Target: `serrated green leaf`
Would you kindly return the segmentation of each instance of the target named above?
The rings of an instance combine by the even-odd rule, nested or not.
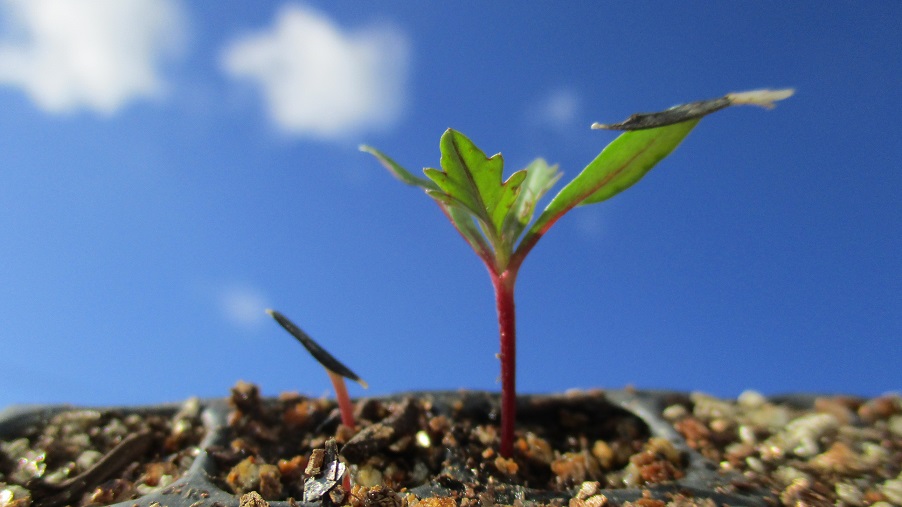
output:
[[[557,165],[549,166],[544,159],[539,158],[530,163],[525,170],[527,175],[520,188],[519,194],[516,201],[505,218],[503,228],[503,237],[506,244],[513,245],[531,220],[537,203],[551,187],[555,185],[562,175]]]
[[[625,132],[608,145],[580,174],[557,194],[542,213],[530,230],[530,234],[541,233],[562,215],[575,206],[600,202],[610,198],[635,184],[661,160],[671,153],[697,124],[699,119],[651,129]]]
[[[484,236],[474,222],[474,217],[473,213],[452,197],[438,190],[427,190],[426,193],[435,200],[444,211],[455,227],[464,238],[473,248],[478,254],[491,252],[491,249],[486,241]]]
[[[372,154],[387,170],[399,180],[409,185],[421,188],[436,201],[463,237],[480,256],[491,257],[491,249],[477,226],[473,222],[472,214],[446,194],[444,194],[432,180],[417,177],[379,150],[367,145],[362,145],[358,148],[364,152]]]
[[[502,181],[503,159],[499,153],[489,158],[464,135],[449,128],[441,137],[441,169],[425,169],[425,175],[438,186],[443,196],[435,192],[430,193],[436,197],[447,201],[446,196],[470,211],[481,224],[493,244],[500,240],[504,219],[516,201],[520,186],[526,177],[526,171],[519,171],[511,175],[507,181]]]
[[[360,145],[358,150],[371,154],[378,159],[381,164],[394,176],[401,181],[409,185],[416,186],[428,190],[437,189],[437,186],[431,180],[418,177],[402,167],[391,158],[380,151],[368,145]]]
[[[443,205],[443,206],[454,226],[481,258],[488,259],[494,257],[493,250],[474,221],[473,216],[467,209],[455,204]]]

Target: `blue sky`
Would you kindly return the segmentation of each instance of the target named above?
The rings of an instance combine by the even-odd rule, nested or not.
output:
[[[440,134],[450,126],[463,132],[488,153],[503,152],[508,173],[541,156],[560,165],[568,182],[616,135],[587,128],[593,121],[618,122],[630,114],[759,87],[795,87],[798,93],[772,111],[736,107],[705,118],[680,147],[635,187],[608,202],[575,210],[556,224],[525,261],[517,286],[520,391],[531,392],[630,385],[736,395],[749,388],[771,394],[798,390],[873,395],[902,387],[902,198],[900,115],[902,6],[897,2],[842,3],[478,2],[190,2],[175,0],[2,0],[0,8],[0,331],[3,347],[0,406],[16,403],[139,404],[224,395],[237,379],[257,382],[268,395],[291,389],[318,396],[331,390],[325,373],[262,311],[270,306],[286,314],[370,384],[368,392],[352,385],[352,396],[420,389],[498,389],[497,330],[491,286],[484,268],[428,197],[394,180],[356,145],[373,144],[412,170],[438,165]]]

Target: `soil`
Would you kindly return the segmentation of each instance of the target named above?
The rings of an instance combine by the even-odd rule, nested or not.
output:
[[[499,455],[497,395],[470,392],[427,393],[357,401],[354,429],[343,425],[334,402],[290,393],[274,399],[261,397],[257,386],[238,382],[227,401],[210,402],[207,408],[218,406],[219,426],[205,441],[198,401],[164,416],[80,411],[62,412],[15,435],[0,434],[0,507],[46,507],[107,505],[157,491],[180,493],[178,477],[185,474],[195,455],[206,461],[197,495],[180,503],[172,496],[139,506],[253,507],[309,505],[367,507],[489,507],[500,505],[549,505],[573,507],[808,506],[902,506],[902,397],[894,394],[870,399],[841,396],[802,396],[768,399],[754,392],[743,393],[737,400],[723,400],[700,394],[637,392],[634,397],[654,401],[633,406],[615,392],[587,391],[555,396],[530,396],[519,399],[516,448],[509,459]],[[347,470],[353,485],[341,479]]]
[[[255,489],[268,501],[302,497],[304,483],[301,479],[313,449],[323,448],[327,440],[334,437],[358,484],[364,487],[380,486],[397,491],[435,484],[470,497],[491,487],[497,492],[509,488],[565,492],[589,480],[626,487],[681,478],[684,459],[668,440],[650,437],[648,426],[636,416],[607,403],[601,392],[558,397],[534,397],[519,407],[518,424],[520,429],[511,460],[499,455],[496,403],[491,397],[444,393],[381,400],[369,399],[357,404],[355,417],[359,432],[342,425],[332,403],[289,393],[269,402],[261,399],[255,385],[239,384],[233,390],[228,445],[209,450],[223,472],[218,481],[239,495]]]
[[[888,395],[866,400],[849,396],[791,397],[768,400],[756,392],[745,392],[735,401],[726,401],[699,394],[691,395],[690,404],[669,406],[663,414],[686,439],[688,444],[724,471],[737,471],[752,485],[763,487],[779,499],[779,506],[902,506],[902,396]]]
[[[128,412],[117,410],[71,409],[49,410],[11,435],[4,435],[0,447],[0,504],[4,507],[47,507],[108,505],[148,494],[168,486],[184,474],[200,450],[198,446],[206,432],[200,418],[201,405],[197,399],[191,399],[177,409]]]

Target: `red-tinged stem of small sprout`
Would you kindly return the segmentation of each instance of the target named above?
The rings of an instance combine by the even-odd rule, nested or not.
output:
[[[353,414],[353,407],[349,397],[344,378],[342,376],[327,369],[332,384],[335,391],[341,417],[342,424],[354,431],[355,425]]]
[[[341,417],[342,423],[353,431],[355,428],[355,423],[353,415],[353,408],[346,386],[344,377],[327,369],[327,372],[333,385],[335,391]],[[342,481],[342,485],[345,492],[350,493],[351,489],[350,471],[346,471]]]
[[[509,269],[497,275],[493,274],[492,279],[495,291],[500,335],[500,353],[502,390],[501,411],[501,455],[508,458],[512,455],[516,417],[516,328],[514,294],[514,288],[517,272]]]

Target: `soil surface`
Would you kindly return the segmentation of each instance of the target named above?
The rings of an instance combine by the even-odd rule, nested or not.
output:
[[[687,440],[688,444],[724,471],[739,471],[749,484],[766,488],[785,506],[872,506],[881,507],[902,506],[902,396],[888,395],[867,400],[848,396],[794,397],[769,400],[757,393],[749,391],[740,395],[736,401],[721,400],[701,394],[692,394],[688,403],[669,406],[663,414]]]
[[[355,418],[358,428],[352,429],[340,424],[340,418],[332,403],[289,393],[269,402],[260,398],[256,385],[240,384],[233,389],[228,445],[210,449],[223,473],[217,480],[226,488],[239,494],[257,490],[266,501],[303,498],[304,476],[313,449],[323,449],[328,439],[334,438],[341,455],[350,467],[355,483],[365,488],[377,486],[398,491],[436,484],[467,497],[513,485],[526,489],[566,492],[588,481],[598,481],[605,487],[631,487],[681,478],[685,459],[666,439],[652,438],[643,420],[608,403],[601,392],[559,397],[535,397],[518,408],[518,430],[514,454],[510,458],[500,457],[496,407],[492,399],[448,393],[384,400],[364,400],[357,404]]]
[[[195,398],[183,404],[180,410],[132,412],[83,409],[58,411],[24,427],[12,438],[5,434],[0,446],[0,507],[49,507],[106,505],[136,498],[164,488],[184,474],[197,454],[205,431],[200,419],[200,403]]]
[[[646,488],[684,477],[689,459],[668,440],[651,436],[647,424],[632,414],[609,405],[602,392],[581,392],[554,398],[537,397],[520,406],[515,454],[508,459],[500,456],[496,415],[493,403],[482,404],[447,393],[438,397],[365,400],[357,405],[355,430],[342,426],[333,403],[288,394],[267,402],[260,399],[256,386],[241,383],[233,389],[229,445],[212,451],[223,472],[219,484],[237,494],[258,492],[263,500],[302,499],[312,453],[333,438],[355,481],[350,495],[335,494],[341,486],[331,489],[334,504],[350,503],[356,507],[415,505],[432,484],[461,505],[508,503],[525,491],[541,498],[541,490],[552,493],[548,502],[571,507],[633,506],[654,507],[699,505],[709,507],[720,504],[676,493],[667,501],[649,498],[617,504],[601,494],[603,489]],[[772,506],[902,506],[902,399],[897,394],[868,400],[844,396],[811,397],[769,400],[750,390],[735,400],[722,400],[701,394],[673,394],[660,413],[719,473],[730,477],[730,491],[760,491]]]
[[[265,507],[278,500],[279,507],[305,505],[368,507],[481,507],[539,505],[578,507],[717,507],[722,505],[902,507],[902,397],[895,395],[866,399],[843,396],[767,398],[750,391],[731,401],[700,394],[657,393],[648,415],[624,409],[603,391],[573,392],[558,396],[533,396],[520,398],[514,454],[508,458],[499,455],[497,396],[483,393],[433,393],[360,400],[355,404],[355,428],[344,426],[333,401],[290,393],[263,399],[255,385],[238,382],[227,402],[217,401],[220,428],[206,427],[214,437],[203,444],[202,404],[192,399],[179,410],[134,413],[75,410],[54,413],[0,443],[0,507],[47,507],[108,505],[164,490],[186,472],[195,456],[205,456],[204,479],[229,493],[212,504],[191,500],[198,507]],[[741,504],[701,497],[688,486],[699,470],[718,479],[717,493],[759,499]],[[167,505],[145,502],[140,507]],[[640,493],[621,496],[619,491]]]

